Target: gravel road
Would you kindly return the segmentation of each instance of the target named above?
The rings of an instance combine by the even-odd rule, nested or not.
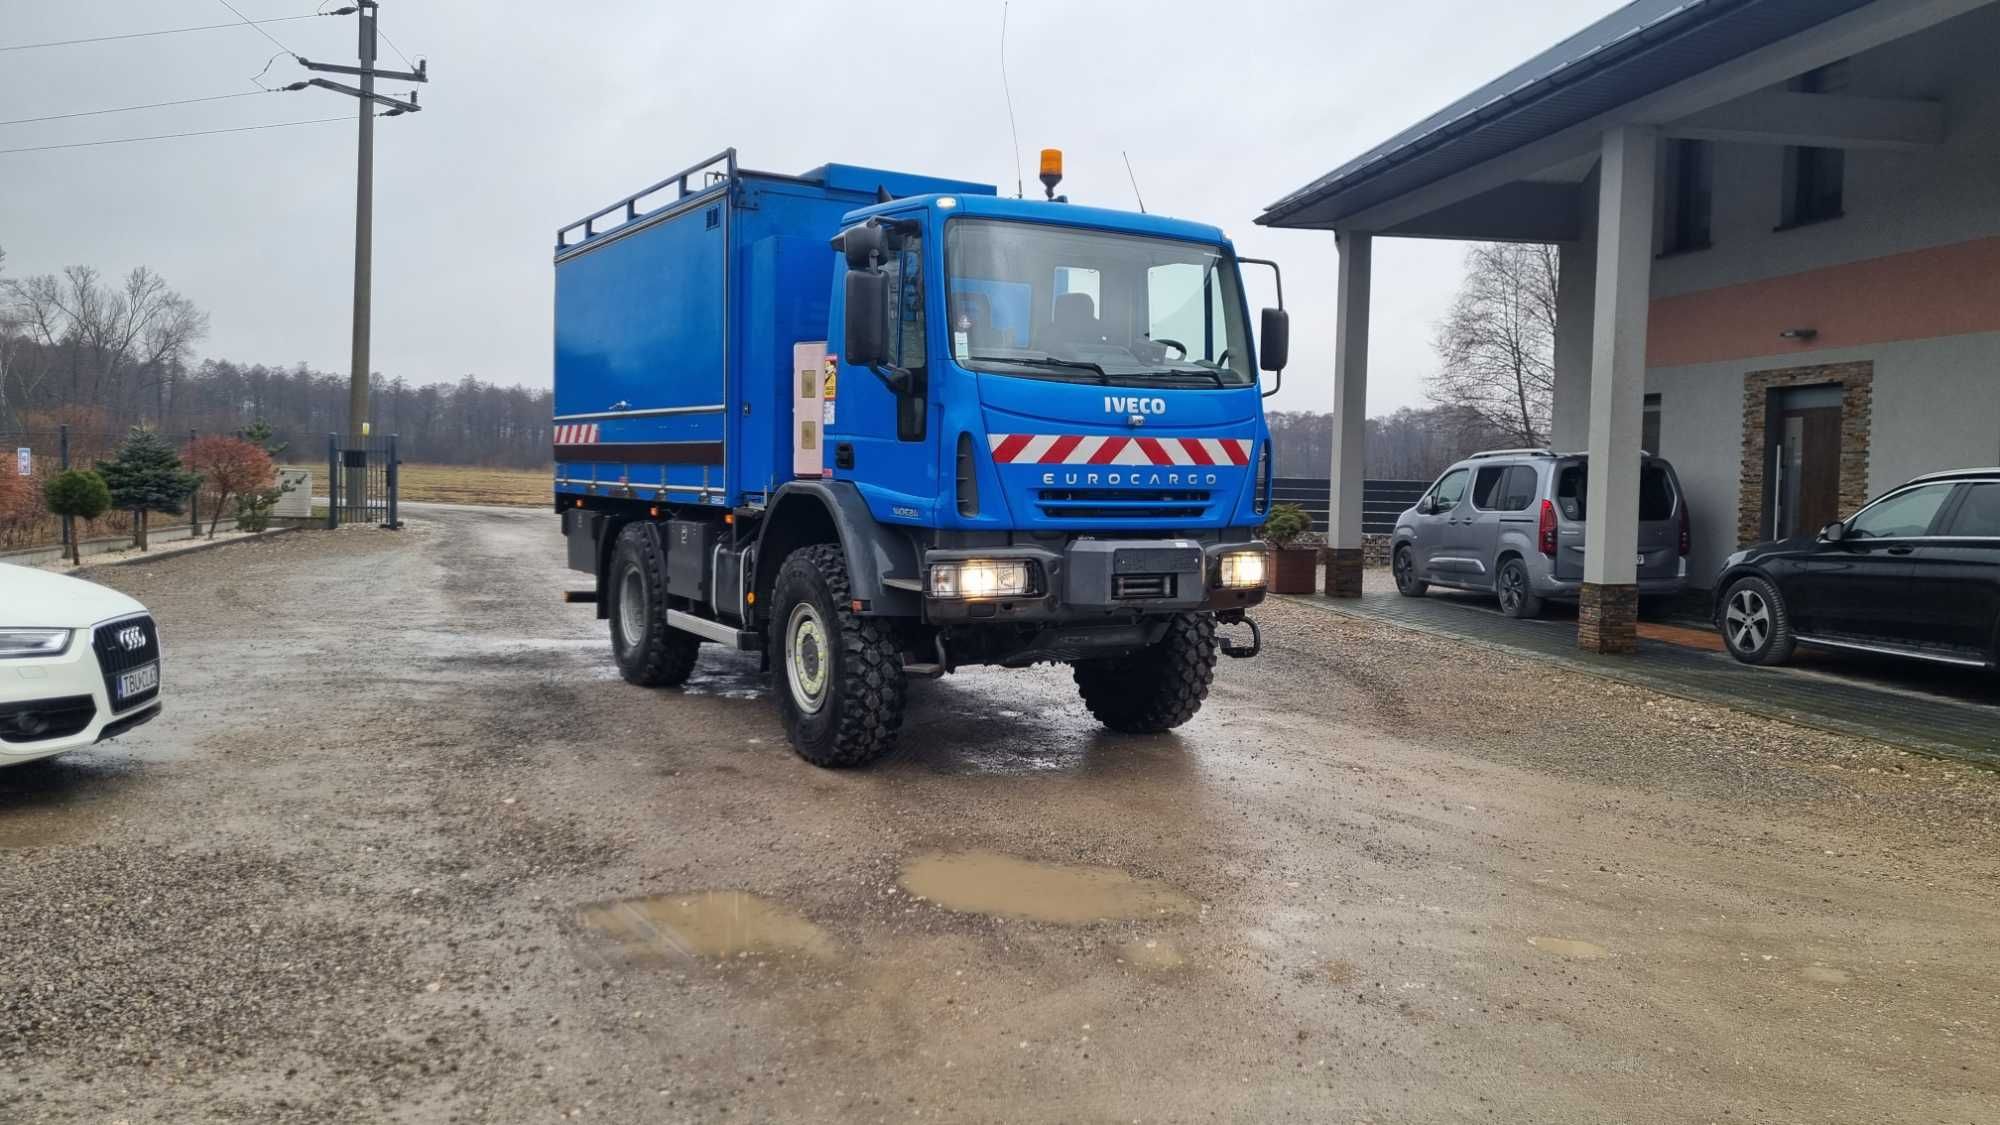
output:
[[[95,573],[154,609],[168,649],[167,716],[116,744],[0,773],[0,1122],[1079,1121],[1993,1122],[2000,1119],[2000,776],[1722,711],[1288,603],[1264,609],[1265,656],[1223,666],[1204,714],[1166,738],[1113,737],[1090,725],[1063,669],[965,673],[919,687],[898,756],[868,772],[819,772],[789,753],[752,658],[711,652],[685,691],[647,692],[617,678],[603,626],[556,595],[576,583],[546,512],[413,507],[407,531],[304,532]]]

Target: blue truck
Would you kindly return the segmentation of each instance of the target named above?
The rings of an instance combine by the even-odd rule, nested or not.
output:
[[[732,148],[558,230],[555,249],[554,494],[571,568],[594,575],[594,588],[568,593],[609,621],[614,657],[628,682],[655,687],[685,682],[704,642],[762,655],[780,716],[797,753],[820,767],[860,766],[893,748],[912,681],[971,665],[1070,664],[1083,703],[1112,730],[1162,732],[1191,719],[1205,699],[1218,655],[1255,656],[1262,642],[1247,611],[1265,597],[1265,545],[1257,539],[1274,477],[1258,371],[1283,372],[1289,327],[1283,308],[1265,309],[1253,342],[1237,254],[1214,226],[1070,204],[1054,195],[1061,155],[1044,153],[1049,200],[1002,199],[992,186],[833,163],[793,176],[742,169]]]

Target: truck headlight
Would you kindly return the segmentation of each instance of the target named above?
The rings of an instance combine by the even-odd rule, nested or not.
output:
[[[1024,597],[1033,592],[1033,573],[1031,563],[1026,560],[970,560],[939,561],[932,564],[929,585],[930,597],[942,599],[970,599]]]
[[[1262,587],[1266,582],[1266,556],[1262,550],[1237,552],[1221,555],[1219,563],[1219,585],[1226,589],[1246,589]]]
[[[54,656],[67,650],[72,631],[68,629],[44,628],[0,628],[0,658]]]

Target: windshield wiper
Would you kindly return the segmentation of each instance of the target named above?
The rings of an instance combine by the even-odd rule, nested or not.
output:
[[[1109,384],[1110,377],[1105,368],[1095,362],[1060,359],[1052,356],[1038,357],[1024,357],[967,355],[969,361],[1012,364],[1024,366],[1061,368],[1092,371],[1097,375],[1101,383]]]
[[[1206,376],[1212,380],[1215,386],[1219,388],[1226,386],[1218,370],[1195,364],[1183,366],[1171,367],[1150,374],[1157,375],[1174,376],[1185,375]]]

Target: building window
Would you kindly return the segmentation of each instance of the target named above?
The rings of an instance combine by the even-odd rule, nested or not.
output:
[[[1711,142],[1693,140],[1675,140],[1670,143],[1666,155],[1667,187],[1663,252],[1669,254],[1705,249],[1710,246],[1714,148]]]
[[[1838,219],[1844,214],[1844,150],[1795,146],[1784,149],[1783,207],[1780,229]],[[1848,83],[1848,61],[1842,60],[1806,73],[1792,80],[1788,87],[1796,93],[1829,94],[1845,91]]]
[[[1656,456],[1661,453],[1660,446],[1662,399],[1660,394],[1647,394],[1644,398],[1644,409],[1642,423],[1641,449]]]

